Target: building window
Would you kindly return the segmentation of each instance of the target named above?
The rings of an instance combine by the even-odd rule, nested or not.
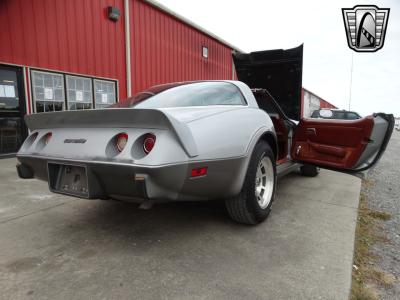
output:
[[[115,82],[111,81],[102,80],[94,79],[95,102],[95,108],[103,108],[115,103],[116,103],[116,91]]]
[[[89,78],[67,75],[66,74],[67,90],[67,102],[68,110],[86,109],[90,109],[93,105],[92,80]]]
[[[208,58],[208,48],[206,46],[202,46],[202,55],[204,58]]]
[[[64,82],[62,74],[51,73],[36,71],[32,71],[33,92],[33,96],[35,107],[36,112],[40,112],[59,111],[63,110],[65,100],[64,89]]]

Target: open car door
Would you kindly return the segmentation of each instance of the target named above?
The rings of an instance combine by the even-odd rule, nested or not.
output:
[[[291,153],[292,159],[298,162],[310,164],[325,168],[348,173],[359,173],[375,165],[385,150],[391,136],[394,125],[394,119],[393,115],[379,113],[361,119],[353,120],[302,119],[300,121],[294,133],[292,144]]]
[[[359,173],[373,166],[379,159],[383,153],[392,134],[394,123],[394,116],[381,113],[357,120],[309,119],[300,119],[301,101],[302,77],[303,45],[298,47],[284,50],[283,49],[260,51],[248,53],[233,52],[233,59],[238,80],[245,82],[251,89],[266,89],[276,101],[286,116],[292,120],[301,120],[293,133],[291,151],[291,158],[297,162],[310,164],[325,168],[348,173]]]

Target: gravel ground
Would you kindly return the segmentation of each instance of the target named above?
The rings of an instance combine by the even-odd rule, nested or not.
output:
[[[366,196],[370,208],[385,212],[391,214],[391,219],[387,221],[383,222],[383,227],[390,242],[377,244],[372,247],[373,253],[380,257],[377,262],[377,267],[388,273],[392,274],[397,278],[392,288],[380,289],[381,295],[381,299],[400,299],[400,159],[400,131],[394,130],[392,137],[384,155],[376,167],[368,175],[367,179],[372,183],[367,187],[363,187],[362,191]]]

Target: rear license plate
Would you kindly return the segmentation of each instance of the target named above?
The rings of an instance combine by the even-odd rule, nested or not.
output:
[[[55,192],[82,197],[88,198],[89,194],[87,174],[86,167],[84,166],[48,163],[49,181],[49,185],[51,190]]]

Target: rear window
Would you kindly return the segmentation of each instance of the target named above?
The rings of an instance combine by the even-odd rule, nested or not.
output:
[[[186,107],[197,106],[224,105],[247,105],[240,91],[234,84],[227,82],[199,82],[173,86],[155,94],[153,89],[140,93],[127,101],[113,107],[154,108]]]

